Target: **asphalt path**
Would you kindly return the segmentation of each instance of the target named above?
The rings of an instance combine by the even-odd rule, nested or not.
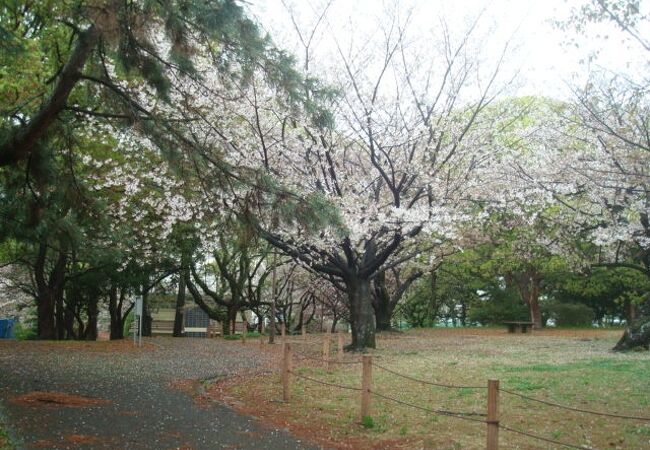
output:
[[[154,338],[146,341],[142,349],[133,349],[126,342],[117,346],[104,343],[48,343],[0,341],[0,414],[18,448],[79,449],[307,449],[318,448],[289,435],[287,431],[270,428],[253,418],[244,416],[217,402],[195,402],[188,389],[177,389],[175,385],[201,386],[183,380],[201,380],[232,376],[244,370],[254,370],[268,365],[267,355],[256,348],[222,340]],[[51,401],[20,402],[23,394],[52,392],[98,399],[97,405],[74,407]]]

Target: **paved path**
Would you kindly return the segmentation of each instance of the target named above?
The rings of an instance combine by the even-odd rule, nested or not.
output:
[[[91,449],[302,449],[315,448],[297,440],[284,431],[265,427],[256,420],[239,414],[220,404],[198,405],[185,393],[169,386],[172,380],[201,379],[231,375],[239,371],[263,366],[268,361],[252,347],[243,349],[241,344],[220,340],[156,338],[146,341],[142,349],[134,350],[126,343],[52,343],[0,341],[0,411],[20,448]],[[104,405],[85,407],[67,407],[52,403],[38,402],[35,406],[15,402],[16,396],[35,391],[53,391],[108,400]]]

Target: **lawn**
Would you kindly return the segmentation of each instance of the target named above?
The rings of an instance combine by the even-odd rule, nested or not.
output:
[[[499,329],[438,329],[386,335],[379,338],[377,349],[370,352],[373,358],[373,391],[424,409],[460,413],[466,418],[485,420],[487,379],[499,379],[502,388],[531,397],[583,409],[634,416],[650,417],[650,352],[615,353],[610,350],[622,332],[601,330],[549,330],[526,335],[513,335]],[[361,421],[359,415],[360,393],[320,384],[296,377],[291,380],[291,403],[283,404],[279,373],[270,372],[236,380],[226,385],[213,386],[209,391],[227,401],[241,411],[261,417],[270,424],[289,428],[293,433],[329,447],[344,448],[396,448],[485,449],[485,424],[434,413],[373,396],[370,417]],[[500,392],[500,419],[502,425],[549,439],[592,448],[650,449],[650,422],[605,417],[564,410]],[[294,371],[299,375],[334,384],[360,387],[361,365],[344,365],[328,370],[320,364],[299,355],[319,356],[321,337],[311,335],[305,342],[298,338],[291,339],[295,352]],[[552,444],[500,430],[500,449],[558,448]],[[451,389],[422,384],[382,370],[379,366],[416,378],[438,383],[480,387]],[[359,357],[345,354],[345,361],[353,361]],[[280,353],[278,345],[268,351]]]

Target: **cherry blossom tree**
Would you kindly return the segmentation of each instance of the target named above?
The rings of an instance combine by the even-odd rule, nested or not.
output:
[[[494,97],[501,60],[487,68],[476,61],[472,42],[476,22],[458,40],[443,26],[441,36],[427,36],[429,46],[408,35],[408,19],[390,13],[391,21],[377,29],[373,38],[349,49],[339,44],[335,74],[342,93],[331,105],[337,127],[317,127],[286,112],[282,113],[258,90],[247,96],[253,112],[249,130],[258,141],[258,163],[268,167],[269,174],[291,192],[285,196],[263,197],[273,212],[249,205],[249,215],[264,238],[310,269],[341,283],[347,292],[352,329],[352,350],[375,346],[375,319],[372,305],[371,282],[378,274],[413,258],[419,253],[418,240],[422,235],[440,242],[457,238],[458,228],[468,221],[472,198],[484,195],[478,175],[494,161],[490,144],[492,119],[485,119],[482,114]],[[282,220],[279,216],[291,194],[336,206],[341,226],[329,226],[312,233],[297,220]],[[290,206],[288,212],[299,213],[300,207]]]

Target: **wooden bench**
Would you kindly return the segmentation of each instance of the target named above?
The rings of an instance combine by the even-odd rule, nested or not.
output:
[[[530,329],[532,332],[533,322],[515,321],[502,322],[508,327],[508,333],[515,333],[519,332],[524,333],[528,333]]]
[[[173,334],[174,322],[172,321],[152,320],[152,327],[151,331],[152,335],[169,335]]]

